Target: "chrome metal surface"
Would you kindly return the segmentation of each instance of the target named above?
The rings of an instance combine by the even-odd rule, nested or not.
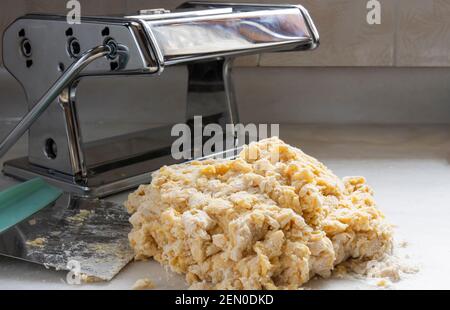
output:
[[[47,173],[46,170],[34,165],[30,164],[27,158],[20,158],[10,161],[4,168],[4,173],[7,175],[13,176],[21,180],[28,180],[38,177],[43,179],[50,184],[56,186],[66,192],[71,193],[79,197],[90,198],[100,198],[104,197],[133,188],[141,184],[151,183],[151,177],[150,172],[126,178],[119,179],[117,178],[110,182],[105,178],[102,180],[104,184],[91,185],[87,186],[73,181],[73,179],[67,176],[56,173]],[[170,162],[168,158],[161,158],[159,167]]]
[[[120,74],[153,73],[159,72],[159,66],[152,55],[153,49],[145,45],[150,42],[145,36],[145,32],[139,23],[107,18],[85,18],[81,25],[67,25],[65,17],[36,15],[30,15],[19,19],[8,27],[4,35],[3,54],[5,67],[23,86],[28,102],[28,108],[32,109],[34,105],[48,89],[61,75],[61,68],[67,68],[74,60],[68,52],[68,44],[75,37],[79,43],[82,51],[103,44],[110,38],[118,42],[118,57],[114,59],[102,58],[89,66],[82,71],[81,76]],[[34,124],[30,129],[29,136],[28,158],[32,164],[45,167],[80,178],[80,168],[74,160],[73,152],[80,152],[73,141],[69,141],[69,134],[66,129],[69,120],[56,99]],[[50,137],[58,147],[58,156],[50,159],[43,151],[44,144]],[[32,47],[33,52],[31,58],[25,58],[18,50],[20,43],[24,38],[28,39]],[[79,81],[75,81],[72,85],[68,86],[71,97]],[[75,119],[74,113],[69,117]],[[80,131],[75,128],[73,131]],[[31,66],[27,65],[31,61]]]
[[[152,20],[171,17],[170,18],[178,17],[197,16],[211,15],[216,14],[230,13],[234,10],[230,7],[231,8],[209,9],[202,10],[196,11],[190,11],[172,12],[168,10],[160,9],[156,9],[156,14],[151,10],[141,10],[140,15],[128,16],[125,18],[148,20]],[[161,17],[160,14],[167,14]]]
[[[170,10],[167,10],[163,8],[159,8],[157,9],[145,9],[139,10],[139,14],[142,15],[154,15],[161,14],[170,13]]]
[[[64,194],[58,200],[24,221],[0,234],[0,255],[15,257],[27,261],[40,264],[60,270],[68,270],[68,262],[72,260],[78,262],[81,269],[82,274],[99,278],[103,280],[110,280],[127,264],[133,259],[134,254],[129,245],[128,236],[131,226],[128,220],[129,216],[122,205],[100,200],[90,200]]]
[[[67,69],[64,73],[31,109],[21,120],[0,144],[0,157],[2,157],[44,112],[48,107],[61,93],[65,88],[77,78],[82,70],[89,64],[97,59],[108,55],[111,51],[110,46],[98,46],[86,52]]]
[[[4,65],[23,86],[34,123],[29,130],[29,149],[27,158],[5,162],[4,173],[23,179],[39,176],[60,187],[86,197],[101,197],[134,187],[151,179],[149,173],[163,165],[177,162],[170,156],[170,147],[175,137],[170,136],[171,126],[150,129],[88,142],[84,141],[82,124],[76,108],[83,104],[77,96],[78,87],[96,76],[143,74],[155,76],[162,73],[166,66],[181,65],[186,66],[188,74],[186,100],[185,122],[192,127],[194,116],[202,116],[204,125],[211,123],[220,124],[225,131],[225,124],[235,124],[240,121],[232,84],[232,64],[236,56],[276,51],[298,51],[316,48],[319,43],[318,33],[307,11],[302,6],[288,5],[233,4],[197,2],[189,2],[172,12],[162,9],[140,11],[140,15],[117,17],[84,17],[79,25],[67,25],[65,16],[31,15],[19,19],[8,28],[4,36]],[[35,103],[61,76],[61,72],[73,62],[79,52],[106,43],[115,51],[98,60],[80,72],[80,77],[67,84],[58,99],[52,97],[45,113]],[[8,147],[28,126],[31,121],[24,119],[18,130],[8,141]],[[24,54],[21,47],[25,39],[28,44]],[[157,104],[158,98],[151,96],[152,104]],[[108,99],[105,93],[105,100],[97,104],[106,104]]]
[[[247,53],[257,49],[261,52],[275,47],[293,49],[305,47],[309,48],[316,43],[298,7],[293,7],[274,10],[228,13],[194,17],[183,17],[150,21],[145,21],[150,26],[147,31],[152,31],[164,56],[165,64],[178,63],[194,59],[202,59],[214,57],[232,55],[236,53]]]

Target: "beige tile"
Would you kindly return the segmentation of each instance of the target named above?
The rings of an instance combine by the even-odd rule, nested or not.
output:
[[[321,45],[317,50],[310,52],[271,54],[262,55],[260,63],[261,66],[392,66],[394,61],[394,23],[395,1],[389,0],[381,0],[382,16],[381,25],[369,25],[366,20],[367,11],[366,7],[367,1],[359,0],[304,0],[300,2],[308,9],[318,29],[321,39]]]
[[[2,39],[3,33],[8,25],[14,21],[17,18],[25,14],[25,0],[1,0],[0,23],[0,66],[2,66]]]
[[[290,68],[261,67],[257,68],[238,68],[232,72],[240,118],[243,123],[334,123],[409,124],[420,123],[437,124],[450,123],[450,109],[448,84],[450,80],[450,68],[341,67],[298,67]]]
[[[450,0],[399,0],[398,20],[397,49],[396,61],[398,66],[450,66]]]
[[[66,6],[67,1],[63,0],[26,0],[26,7],[27,13],[41,13],[58,14],[62,14],[66,12],[67,11]]]
[[[117,14],[121,14],[125,12],[126,8],[126,0],[79,0],[81,4],[82,15],[98,15]],[[27,11],[37,13],[65,14],[69,11],[66,7],[68,0],[26,0],[27,4]]]
[[[128,14],[134,14],[138,12],[139,10],[144,9],[148,9],[163,8],[171,10],[175,9],[178,6],[187,1],[177,0],[126,0],[127,6],[126,10]]]
[[[260,55],[247,55],[249,56],[245,56],[237,57],[234,62],[234,66],[237,67],[253,67],[258,66],[260,57]]]
[[[80,0],[82,7],[82,11],[87,15],[122,15],[126,14],[126,0]]]

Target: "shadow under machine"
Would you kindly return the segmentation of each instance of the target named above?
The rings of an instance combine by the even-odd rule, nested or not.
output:
[[[188,2],[173,11],[161,9],[140,11],[138,15],[117,17],[83,17],[80,24],[68,25],[65,16],[43,15],[27,15],[15,21],[4,33],[3,58],[5,67],[20,82],[26,94],[29,111],[0,145],[0,158],[4,155],[24,133],[28,131],[28,156],[6,161],[3,168],[5,174],[23,180],[39,178],[72,195],[66,201],[103,197],[150,182],[150,173],[163,165],[177,162],[171,157],[171,145],[175,138],[171,136],[171,126],[150,128],[95,141],[83,140],[83,130],[78,111],[83,102],[76,93],[82,78],[89,77],[86,82],[98,76],[113,76],[124,79],[132,75],[150,75],[148,83],[162,75],[165,67],[182,66],[187,68],[187,91],[184,122],[193,127],[193,116],[203,116],[203,127],[209,123],[219,124],[225,131],[225,124],[238,124],[238,116],[231,78],[232,61],[238,56],[280,51],[298,51],[314,49],[319,43],[318,33],[308,13],[302,6],[293,5],[228,4],[224,3]],[[149,104],[156,105],[161,100],[149,93]],[[108,110],[108,92],[103,102],[97,102]],[[123,118],[127,119],[127,111],[123,111]],[[26,253],[10,255],[23,257]]]

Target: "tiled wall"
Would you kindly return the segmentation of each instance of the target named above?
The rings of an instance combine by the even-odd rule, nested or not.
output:
[[[349,67],[263,68],[240,67],[233,70],[233,80],[241,122],[246,123],[271,123],[372,124],[450,124],[450,68]],[[83,124],[117,123],[117,128],[108,127],[111,132],[118,133],[126,126],[139,128],[144,124],[169,123],[183,119],[185,108],[185,92],[184,75],[176,71],[183,68],[170,67],[161,76],[113,77],[86,80],[82,80],[78,93],[78,113]],[[0,131],[3,120],[11,124],[18,121],[25,113],[27,108],[25,96],[20,86],[10,74],[0,69]],[[83,135],[89,139],[98,132],[94,131]]]
[[[282,66],[409,66],[430,67],[450,66],[450,0],[381,0],[382,18],[380,25],[370,25],[366,22],[367,0],[265,0],[261,1],[249,0],[229,0],[233,2],[285,3],[301,3],[309,10],[319,29],[322,43],[318,51],[307,53],[268,54],[260,57],[247,57],[239,60],[239,65]],[[80,0],[83,14],[88,15],[134,13],[139,9],[160,7],[173,8],[185,1],[175,0]],[[0,32],[17,17],[23,14],[33,12],[56,13],[65,14],[67,0],[0,0]]]

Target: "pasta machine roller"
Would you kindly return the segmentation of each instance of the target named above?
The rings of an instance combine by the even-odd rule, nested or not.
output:
[[[0,158],[28,130],[28,156],[5,162],[3,169],[5,174],[24,180],[39,177],[66,191],[82,197],[102,197],[125,190],[150,181],[149,172],[174,161],[169,151],[173,139],[170,135],[170,127],[159,127],[88,142],[84,141],[82,128],[77,110],[83,103],[77,95],[80,81],[86,77],[112,76],[149,75],[157,79],[168,66],[186,66],[188,71],[185,122],[190,125],[194,116],[199,115],[210,123],[216,123],[222,126],[238,123],[238,115],[231,79],[232,62],[237,56],[278,51],[298,51],[314,49],[319,43],[318,33],[307,11],[298,5],[227,4],[223,3],[189,2],[172,11],[162,9],[152,10],[141,10],[138,15],[115,17],[82,17],[80,24],[68,24],[65,16],[45,15],[28,15],[18,19],[4,32],[3,57],[5,67],[22,84],[28,103],[28,112],[0,145]],[[158,98],[151,97],[151,101],[157,104]]]

